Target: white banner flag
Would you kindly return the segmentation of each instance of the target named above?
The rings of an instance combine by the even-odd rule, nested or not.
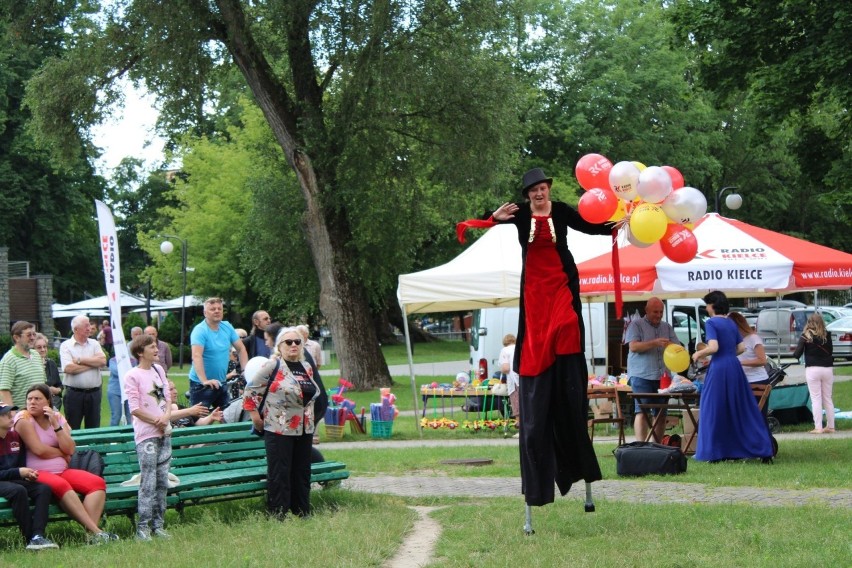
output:
[[[106,292],[108,299],[114,348],[121,390],[122,407],[126,398],[124,390],[124,378],[127,372],[132,368],[128,350],[123,333],[121,315],[120,264],[116,228],[111,210],[101,201],[95,200],[99,229],[100,252],[103,264]],[[122,423],[124,420],[124,412],[122,411]]]

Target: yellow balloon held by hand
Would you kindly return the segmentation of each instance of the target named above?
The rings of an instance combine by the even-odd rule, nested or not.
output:
[[[689,354],[685,348],[676,344],[670,344],[664,349],[663,356],[664,363],[668,369],[675,373],[680,373],[686,370],[689,366],[690,359]]]
[[[632,214],[629,225],[631,232],[635,238],[642,242],[650,244],[658,241],[665,233],[667,225],[667,218],[661,207],[654,204],[644,203],[637,207]]]

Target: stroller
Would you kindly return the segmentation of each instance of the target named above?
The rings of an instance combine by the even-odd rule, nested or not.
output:
[[[786,375],[785,370],[796,362],[786,363],[779,366],[771,360],[767,365],[767,371],[769,375],[770,383],[773,387],[772,398],[767,401],[768,408],[767,417],[768,424],[772,433],[779,432],[782,424],[795,424],[812,421],[812,415],[808,406],[809,394],[806,384],[779,385]]]
[[[765,365],[769,380],[768,384],[752,384],[751,387],[755,397],[760,411],[764,415],[772,446],[773,458],[778,454],[778,442],[774,435],[780,431],[780,424],[776,417],[771,416],[772,410],[768,408],[769,400],[769,396],[774,387],[781,382],[785,378],[786,374],[784,370],[793,363],[789,363],[779,366],[770,359]]]

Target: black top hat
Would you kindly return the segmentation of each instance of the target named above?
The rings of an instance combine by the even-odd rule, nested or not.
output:
[[[525,173],[523,176],[521,194],[526,196],[529,188],[540,183],[545,182],[552,186],[553,179],[546,176],[541,168],[533,168]]]

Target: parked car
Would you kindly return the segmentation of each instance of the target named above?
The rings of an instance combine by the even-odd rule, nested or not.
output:
[[[774,300],[770,301],[764,301],[758,303],[758,308],[761,310],[773,308],[805,308],[808,306],[801,302],[793,300]]]
[[[850,314],[846,313],[849,309],[826,306],[817,308],[812,307],[798,308],[781,308],[765,309],[758,313],[756,330],[763,340],[767,355],[774,356],[778,355],[783,356],[792,354],[795,350],[800,336],[808,317],[818,310],[827,325]]]
[[[826,326],[827,331],[831,334],[833,349],[833,355],[835,359],[840,358],[852,359],[852,316],[847,316],[834,321]]]
[[[852,308],[841,307],[837,306],[821,306],[816,309],[823,315],[826,325],[844,317],[852,316]]]

